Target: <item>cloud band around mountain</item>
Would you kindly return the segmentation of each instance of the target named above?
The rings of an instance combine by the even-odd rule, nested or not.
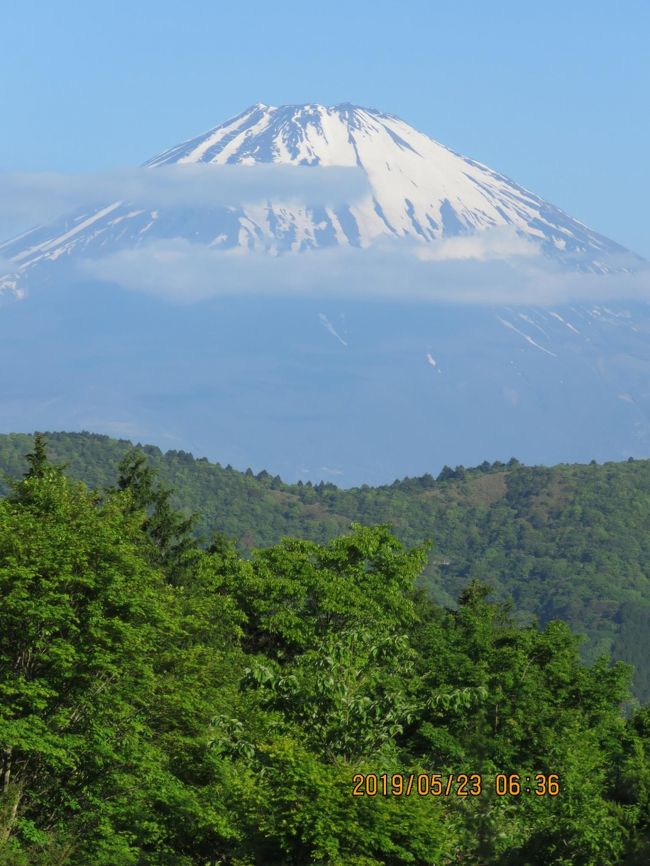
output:
[[[478,304],[552,304],[584,300],[650,300],[650,272],[636,260],[634,273],[625,271],[602,275],[569,271],[542,254],[539,246],[507,226],[422,244],[407,239],[382,241],[365,248],[337,247],[280,256],[240,249],[223,250],[181,238],[157,239],[98,258],[80,257],[73,265],[83,277],[106,281],[176,303],[193,303],[209,297],[246,294],[433,301]],[[86,209],[112,201],[127,201],[143,208],[205,208],[277,200],[303,203],[306,207],[349,205],[369,195],[367,174],[358,168],[267,164],[231,165],[188,164],[123,170],[85,175],[37,174],[0,174],[0,227],[11,225],[16,231],[36,222],[44,222],[64,212]],[[16,265],[0,259],[0,273],[12,274]]]
[[[38,223],[48,222],[65,213],[88,209],[114,201],[125,201],[141,207],[207,208],[218,206],[240,206],[244,203],[262,202],[270,199],[299,202],[311,206],[333,206],[356,201],[369,193],[366,173],[355,167],[329,166],[294,166],[271,164],[237,165],[189,164],[148,168],[124,169],[92,174],[22,173],[0,173],[0,238],[15,235]]]
[[[570,271],[543,255],[535,244],[504,228],[462,238],[452,238],[423,246],[407,242],[383,242],[367,248],[340,247],[276,256],[242,249],[220,250],[180,238],[154,241],[139,247],[121,250],[103,258],[82,260],[80,267],[87,277],[102,280],[176,303],[194,303],[211,297],[243,295],[352,298],[374,300],[403,300],[471,304],[519,304],[544,306],[579,301],[632,300],[650,301],[650,269],[602,274]]]

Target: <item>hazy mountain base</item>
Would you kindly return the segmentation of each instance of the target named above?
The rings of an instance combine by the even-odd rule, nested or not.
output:
[[[615,314],[590,308],[552,310],[580,331],[578,335],[546,310],[419,303],[324,300],[304,298],[214,297],[197,304],[174,305],[113,286],[84,283],[62,288],[70,277],[63,261],[51,284],[33,289],[25,300],[5,304],[0,317],[0,383],[3,431],[46,429],[92,430],[169,447],[183,447],[214,460],[276,472],[289,481],[332,480],[344,486],[384,483],[399,475],[438,472],[444,463],[472,465],[516,455],[527,464],[626,459],[650,454],[650,307],[617,305]],[[322,313],[347,345],[329,331]]]
[[[592,661],[605,652],[635,665],[634,692],[640,700],[648,700],[650,692],[650,461],[531,468],[518,465],[486,464],[474,470],[443,471],[443,481],[424,476],[374,488],[339,489],[331,484],[287,484],[267,473],[239,472],[177,450],[163,453],[155,446],[144,446],[149,462],[175,491],[175,503],[187,513],[197,512],[197,532],[207,541],[217,532],[237,540],[242,550],[271,544],[288,535],[324,542],[347,530],[351,522],[390,524],[399,538],[411,545],[432,539],[434,546],[419,582],[436,601],[450,606],[471,579],[480,579],[494,587],[496,599],[511,602],[519,621],[561,619],[587,638],[582,645],[583,658]],[[112,487],[117,477],[117,465],[131,443],[91,433],[52,433],[47,435],[51,456],[67,464],[66,472],[94,487]],[[32,437],[22,434],[0,436],[0,469],[15,478],[25,470],[24,455],[31,449]]]

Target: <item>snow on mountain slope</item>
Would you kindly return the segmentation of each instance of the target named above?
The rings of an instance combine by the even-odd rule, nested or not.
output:
[[[53,225],[39,227],[1,245],[0,256],[11,261],[16,273],[5,276],[0,288],[18,290],[23,277],[37,265],[76,255],[96,256],[159,239],[183,238],[222,249],[241,248],[278,254],[339,245],[365,248],[385,238],[404,239],[423,244],[504,226],[538,245],[549,256],[594,272],[609,270],[606,258],[628,252],[495,171],[471,159],[460,156],[394,116],[348,104],[331,107],[316,105],[268,106],[260,103],[204,134],[171,148],[145,163],[147,169],[195,164],[252,166],[262,164],[305,166],[356,166],[366,174],[369,192],[363,199],[335,207],[311,207],[282,199],[242,205],[187,208],[138,206],[137,202],[116,201],[90,211],[68,216]]]

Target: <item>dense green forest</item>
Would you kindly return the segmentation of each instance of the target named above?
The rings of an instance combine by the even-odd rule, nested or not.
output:
[[[239,472],[177,450],[163,453],[153,445],[141,449],[162,480],[174,490],[173,504],[187,515],[196,512],[195,532],[206,540],[216,532],[235,540],[241,552],[277,543],[285,535],[324,543],[347,531],[352,521],[366,525],[387,524],[404,544],[414,546],[429,540],[433,544],[419,582],[433,600],[450,608],[470,581],[479,580],[492,586],[494,600],[512,603],[517,622],[562,620],[586,638],[581,645],[582,659],[592,662],[604,653],[634,665],[634,693],[644,702],[650,697],[650,461],[547,467],[525,467],[512,460],[507,465],[486,463],[474,469],[444,469],[436,479],[428,475],[375,488],[340,489],[331,484],[286,484],[268,473]],[[115,485],[119,462],[132,443],[94,434],[51,433],[47,437],[51,458],[66,464],[66,473],[96,489]],[[25,471],[25,455],[33,445],[30,435],[0,436],[0,470],[15,479]]]
[[[198,545],[190,516],[176,511],[170,490],[160,483],[142,452],[88,437],[54,440],[53,451],[78,442],[76,472],[89,462],[92,448],[105,447],[106,459],[96,467],[92,491],[49,461],[42,438],[32,444],[22,478],[11,485],[0,505],[0,862],[4,866],[444,866],[449,863],[476,866],[645,866],[650,860],[650,708],[634,708],[628,701],[629,668],[603,658],[588,666],[580,658],[577,639],[563,622],[551,621],[542,627],[520,622],[471,574],[453,609],[437,603],[415,585],[427,561],[424,549],[405,546],[385,526],[355,526],[324,542],[292,538],[244,553],[221,532],[207,534]],[[185,455],[166,458],[197,496],[191,473],[212,472],[215,489],[223,474],[243,489],[294,498],[296,524],[318,508],[303,491],[198,464]],[[529,470],[496,468],[485,477],[496,476],[516,502],[553,495]],[[436,485],[427,479],[396,485],[401,501],[435,498]],[[469,510],[462,496],[474,482],[471,474],[441,481],[445,499]],[[330,491],[342,501],[389,494],[385,491]]]

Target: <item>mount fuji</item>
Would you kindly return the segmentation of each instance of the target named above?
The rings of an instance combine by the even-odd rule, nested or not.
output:
[[[535,463],[646,456],[650,445],[650,311],[643,292],[644,261],[487,166],[453,152],[393,115],[351,105],[269,106],[259,103],[234,118],[147,161],[138,172],[114,184],[115,195],[0,244],[0,258],[8,266],[0,281],[0,338],[3,429],[89,429],[193,449],[225,462],[279,471],[289,479],[334,478],[346,484],[383,482],[404,474],[438,470],[443,463],[472,463],[513,456]],[[176,300],[193,300],[191,283],[199,263],[206,281],[219,282],[222,263],[232,284],[230,291],[205,292],[199,303],[175,304],[132,290],[152,262],[159,268],[150,279],[163,282],[178,264],[179,250],[193,268],[176,275]],[[299,271],[306,291],[287,295],[264,289],[279,262],[310,261],[312,271]],[[457,272],[424,268],[424,264],[471,261],[472,304],[456,294]],[[418,262],[419,294],[401,296],[401,282],[389,296],[371,288],[408,270]],[[640,273],[633,300],[603,294],[601,284]],[[480,289],[496,258],[505,264],[490,279],[513,283],[508,302]],[[549,279],[561,284],[565,276],[570,286],[582,279],[580,296],[544,295]],[[237,294],[237,276],[252,260],[258,264],[253,289]],[[386,278],[386,260],[373,255],[401,250]],[[321,291],[325,276],[337,283],[337,293]],[[523,271],[509,270],[511,258],[527,263]],[[374,262],[359,276],[359,262]],[[358,282],[370,287],[359,297]]]
[[[495,171],[471,159],[460,156],[392,115],[350,105],[327,107],[316,105],[271,107],[259,103],[230,120],[147,161],[145,168],[204,166],[257,166],[266,164],[308,167],[344,167],[361,169],[367,182],[367,192],[358,201],[334,206],[300,206],[278,194],[276,200],[238,206],[206,205],[192,208],[138,207],[137,202],[109,201],[93,211],[69,215],[53,225],[36,228],[0,246],[0,255],[16,265],[16,274],[5,276],[6,287],[38,266],[75,255],[92,256],[154,240],[181,237],[225,250],[236,248],[277,253],[305,251],[332,246],[367,247],[381,240],[409,240],[422,244],[497,228],[507,228],[540,247],[546,255],[589,270],[608,271],[608,257],[626,255],[627,251]]]

